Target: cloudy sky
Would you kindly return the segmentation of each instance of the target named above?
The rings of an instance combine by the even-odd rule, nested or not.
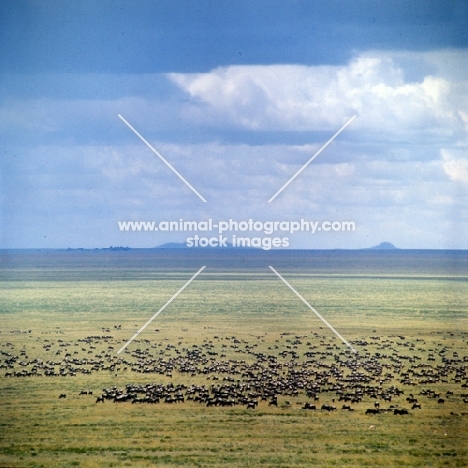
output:
[[[144,232],[119,232],[118,221],[224,220],[295,221],[354,221],[356,232],[322,232],[289,235],[291,248],[362,248],[389,241],[402,248],[468,249],[468,5],[464,0],[416,1],[208,1],[21,1],[0,3],[0,248],[43,248],[128,246],[151,247],[167,242],[184,242],[188,233]],[[117,115],[121,115],[206,199],[205,203],[168,168]],[[356,119],[272,201],[268,201],[353,115]]]

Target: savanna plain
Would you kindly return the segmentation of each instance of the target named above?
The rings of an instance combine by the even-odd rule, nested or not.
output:
[[[467,253],[289,252],[291,253],[231,252],[226,254],[179,251],[132,251],[119,252],[1,252],[0,288],[0,467],[59,466],[106,467],[188,466],[207,467],[359,467],[363,466],[468,467],[468,406]],[[351,350],[267,267],[271,264],[358,352]],[[120,353],[120,349],[204,264],[207,268]]]

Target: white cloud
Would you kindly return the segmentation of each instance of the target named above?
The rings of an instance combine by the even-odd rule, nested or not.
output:
[[[266,202],[288,179],[307,158],[303,146],[274,146],[222,145],[213,143],[194,145],[167,145],[164,154],[207,199],[209,203],[203,204],[163,165],[143,146],[94,146],[46,147],[29,151],[22,156],[23,179],[28,183],[20,189],[24,196],[21,205],[14,207],[15,224],[8,229],[5,239],[13,243],[19,230],[26,236],[28,226],[35,226],[52,238],[52,234],[72,236],[68,242],[59,246],[80,246],[80,236],[90,236],[87,246],[125,245],[152,246],[167,241],[182,241],[181,237],[173,236],[128,234],[122,238],[116,228],[117,220],[124,220],[225,219],[293,220],[303,218],[314,220],[353,220],[359,230],[350,235],[290,236],[293,247],[365,247],[387,239],[401,247],[431,247],[444,246],[439,239],[450,234],[455,219],[459,230],[463,222],[459,214],[466,211],[462,200],[452,196],[452,181],[440,176],[442,161],[384,161],[362,158],[350,163],[332,163],[325,158],[315,161],[272,203]],[[275,163],[286,156],[297,162],[293,165]],[[451,161],[459,157],[458,153],[450,153]],[[20,174],[13,181],[18,186]],[[275,165],[285,170],[272,170]],[[371,236],[367,241],[363,234]]]
[[[191,96],[192,102],[186,115],[204,122],[224,122],[253,130],[291,130],[336,129],[353,114],[359,115],[352,127],[400,135],[406,135],[418,132],[424,134],[430,133],[446,136],[465,127],[460,113],[467,101],[468,81],[454,83],[448,78],[428,74],[420,81],[406,82],[404,70],[391,58],[361,56],[344,66],[310,66],[288,65],[254,66],[234,66],[216,69],[208,73],[188,74],[169,74],[170,78]]]
[[[468,157],[459,157],[455,156],[453,151],[442,149],[441,152],[443,160],[443,168],[445,172],[449,177],[452,181],[465,183],[468,184]]]
[[[80,96],[15,97],[5,100],[0,115],[0,129],[6,150],[0,161],[3,177],[4,215],[16,221],[9,229],[10,246],[15,244],[18,233],[57,223],[61,232],[71,236],[78,225],[83,226],[73,245],[79,246],[82,236],[94,236],[87,245],[115,245],[116,220],[228,218],[342,220],[356,220],[358,232],[339,241],[331,236],[295,240],[295,247],[364,247],[387,239],[402,247],[444,247],[456,224],[458,233],[466,228],[467,210],[462,196],[468,182],[468,159],[465,151],[468,127],[468,90],[464,75],[456,73],[457,53],[450,54],[450,63],[444,68],[443,54],[387,54],[378,52],[361,55],[347,65],[311,67],[292,65],[229,67],[202,74],[172,74],[171,95],[148,93],[153,77],[129,76],[126,91],[119,94],[116,88],[104,99],[81,92]],[[203,203],[116,117],[121,113],[209,202]],[[359,117],[271,203],[266,202],[291,177],[354,112]],[[152,246],[168,239],[149,238],[127,237],[130,245]],[[466,247],[466,239],[453,240],[453,246]],[[160,84],[167,78],[158,77],[153,82]],[[300,130],[302,134],[286,132]]]

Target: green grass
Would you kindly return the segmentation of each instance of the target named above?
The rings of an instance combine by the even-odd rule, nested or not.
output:
[[[449,370],[447,381],[428,385],[404,386],[395,377],[385,385],[395,384],[406,392],[394,402],[408,408],[405,397],[424,388],[455,392],[443,406],[428,398],[418,397],[424,408],[401,418],[392,414],[364,415],[365,409],[374,404],[368,397],[351,413],[339,410],[331,414],[300,409],[307,396],[280,396],[278,409],[261,402],[255,411],[244,407],[210,408],[191,402],[174,405],[133,405],[129,403],[94,403],[103,388],[131,383],[194,383],[211,385],[214,381],[201,374],[194,376],[174,372],[172,378],[157,374],[139,374],[121,364],[119,369],[82,374],[77,372],[75,377],[7,377],[0,379],[0,466],[71,466],[96,467],[124,466],[275,467],[468,466],[468,417],[460,414],[468,410],[460,394],[468,391],[454,381],[454,370]],[[326,351],[319,360],[324,364],[333,364],[335,355],[347,349],[280,281],[265,274],[218,274],[197,278],[120,356],[133,362],[132,352],[139,347],[169,358],[178,356],[175,349],[190,348],[212,342],[217,359],[255,360],[252,351],[276,355],[281,351],[296,351],[303,363],[305,350]],[[110,353],[111,357],[191,276],[183,273],[153,279],[137,278],[130,272],[118,272],[122,279],[93,281],[56,278],[7,281],[2,282],[0,325],[1,351],[19,356],[19,360],[61,361],[67,351],[79,359]],[[468,302],[466,283],[460,279],[417,277],[410,280],[401,277],[319,276],[292,274],[286,278],[347,340],[366,340],[369,344],[357,347],[362,356],[379,352],[389,356],[383,361],[390,366],[392,354],[420,357],[419,363],[442,366],[441,349],[446,348],[445,356],[467,356],[466,309]],[[321,393],[319,404],[332,401],[334,393]],[[80,341],[89,336],[113,336],[88,343]],[[78,395],[83,388],[93,390],[93,395]],[[413,346],[406,346],[398,336],[403,335]],[[295,336],[302,336],[300,344],[294,344]],[[436,361],[426,361],[432,351]],[[68,398],[59,400],[59,393],[66,393]],[[403,358],[404,370],[411,364]],[[22,370],[17,361],[13,370]],[[289,355],[279,360],[289,362]],[[382,340],[370,339],[377,334]]]

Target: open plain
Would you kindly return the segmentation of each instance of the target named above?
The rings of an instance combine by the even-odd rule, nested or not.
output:
[[[468,466],[468,397],[467,254],[377,253],[218,253],[131,251],[127,252],[2,252],[0,319],[0,466],[81,466],[85,467],[136,466],[264,467],[352,466]],[[267,267],[271,265],[358,350],[353,354]],[[208,266],[123,352],[116,353],[133,335],[203,264]]]

